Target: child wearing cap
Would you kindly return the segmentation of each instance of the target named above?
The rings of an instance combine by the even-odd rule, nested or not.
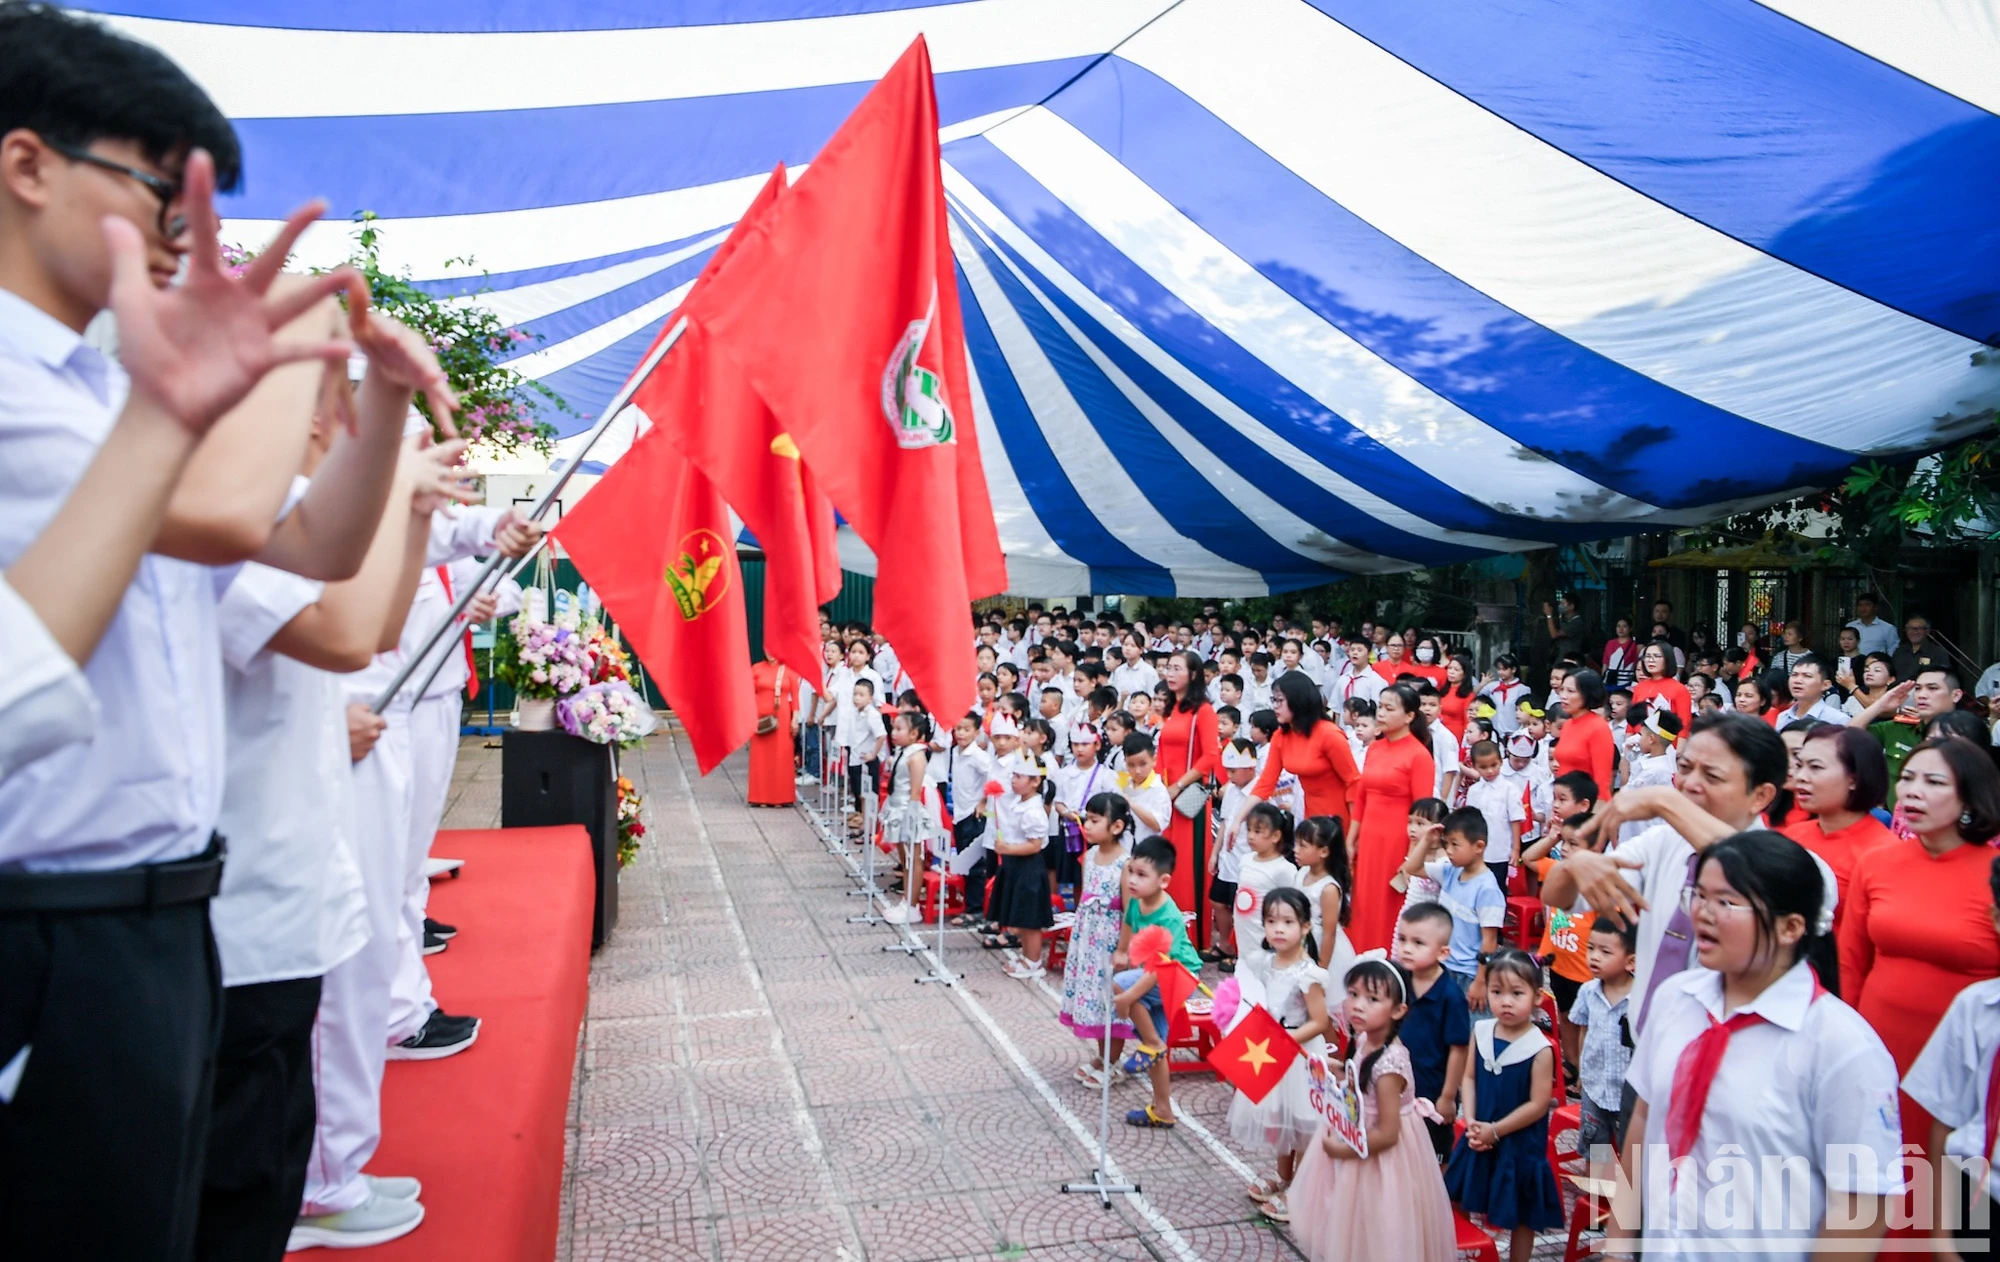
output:
[[[1046,770],[1040,760],[1018,749],[1001,762],[1000,772],[1009,780],[1010,792],[1001,797],[997,811],[997,848],[1000,858],[1000,873],[995,891],[989,895],[989,911],[1020,946],[1020,957],[1006,965],[1005,974],[1018,980],[1032,980],[1046,973],[1042,960],[1043,931],[1053,925],[1053,910],[1049,899],[1047,869],[1041,853],[1050,834],[1050,819],[1042,791]],[[988,947],[1015,945],[1004,936],[987,940]]]
[[[1632,759],[1625,788],[1672,784],[1676,768],[1676,747],[1683,728],[1680,718],[1671,708],[1660,706],[1649,710],[1639,729],[1636,756]],[[1621,825],[1618,841],[1623,841],[1646,829],[1652,821],[1632,821]]]

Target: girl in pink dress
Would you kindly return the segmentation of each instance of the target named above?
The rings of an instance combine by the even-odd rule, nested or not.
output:
[[[1346,1015],[1354,1031],[1369,1152],[1364,1158],[1323,1127],[1318,1142],[1309,1145],[1290,1193],[1291,1231],[1312,1262],[1452,1262],[1456,1255],[1451,1210],[1423,1117],[1430,1104],[1416,1100],[1409,1054],[1395,1036],[1408,1009],[1410,975],[1378,950],[1361,955],[1347,973]]]

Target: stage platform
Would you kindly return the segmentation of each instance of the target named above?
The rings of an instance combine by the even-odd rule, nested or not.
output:
[[[545,1262],[556,1253],[567,1123],[581,1022],[586,1004],[593,891],[589,838],[581,827],[443,831],[432,854],[465,860],[461,877],[434,880],[430,915],[461,930],[447,951],[428,959],[436,995],[446,1011],[481,1016],[482,1030],[473,1048],[442,1061],[389,1063],[384,1086],[384,1136],[370,1172],[418,1177],[424,1186],[425,1222],[409,1237],[359,1253],[371,1262],[434,1262],[438,1259],[478,1259],[482,1262]],[[342,1256],[323,1249],[288,1255],[301,1260]]]

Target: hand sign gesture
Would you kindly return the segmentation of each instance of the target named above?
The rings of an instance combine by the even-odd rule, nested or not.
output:
[[[408,326],[369,310],[366,286],[349,295],[349,329],[356,346],[368,357],[371,372],[380,374],[387,383],[411,391],[425,392],[441,430],[449,439],[458,437],[453,418],[459,402],[430,347]]]
[[[131,223],[111,215],[101,224],[114,266],[109,302],[118,320],[121,359],[137,391],[152,399],[191,431],[202,434],[275,366],[300,360],[343,361],[351,351],[345,340],[286,345],[275,342],[273,333],[335,290],[346,290],[365,310],[367,288],[357,272],[345,267],[272,295],[272,284],[297,239],[324,209],[324,202],[312,202],[294,212],[268,248],[235,279],[224,270],[217,237],[219,224],[213,204],[215,174],[212,156],[198,148],[189,155],[185,175],[185,206],[194,242],[182,284],[159,290],[152,284],[141,234]]]

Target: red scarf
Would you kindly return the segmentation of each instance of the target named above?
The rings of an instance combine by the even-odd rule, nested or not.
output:
[[[1665,1127],[1670,1159],[1677,1159],[1690,1153],[1698,1136],[1713,1080],[1726,1055],[1731,1038],[1734,1032],[1765,1022],[1764,1016],[1753,1012],[1739,1012],[1722,1022],[1708,1014],[1709,1026],[1681,1052],[1674,1071],[1671,1101]],[[1989,1096],[1988,1115],[1989,1152],[1996,1121],[1994,1109]],[[1827,993],[1815,974],[1812,983],[1812,1003]]]
[[[462,650],[467,666],[466,692],[469,698],[477,696],[479,682],[476,666],[476,659],[473,648],[471,627],[468,623],[462,635]],[[447,601],[456,601],[447,564],[434,567],[441,584]]]

